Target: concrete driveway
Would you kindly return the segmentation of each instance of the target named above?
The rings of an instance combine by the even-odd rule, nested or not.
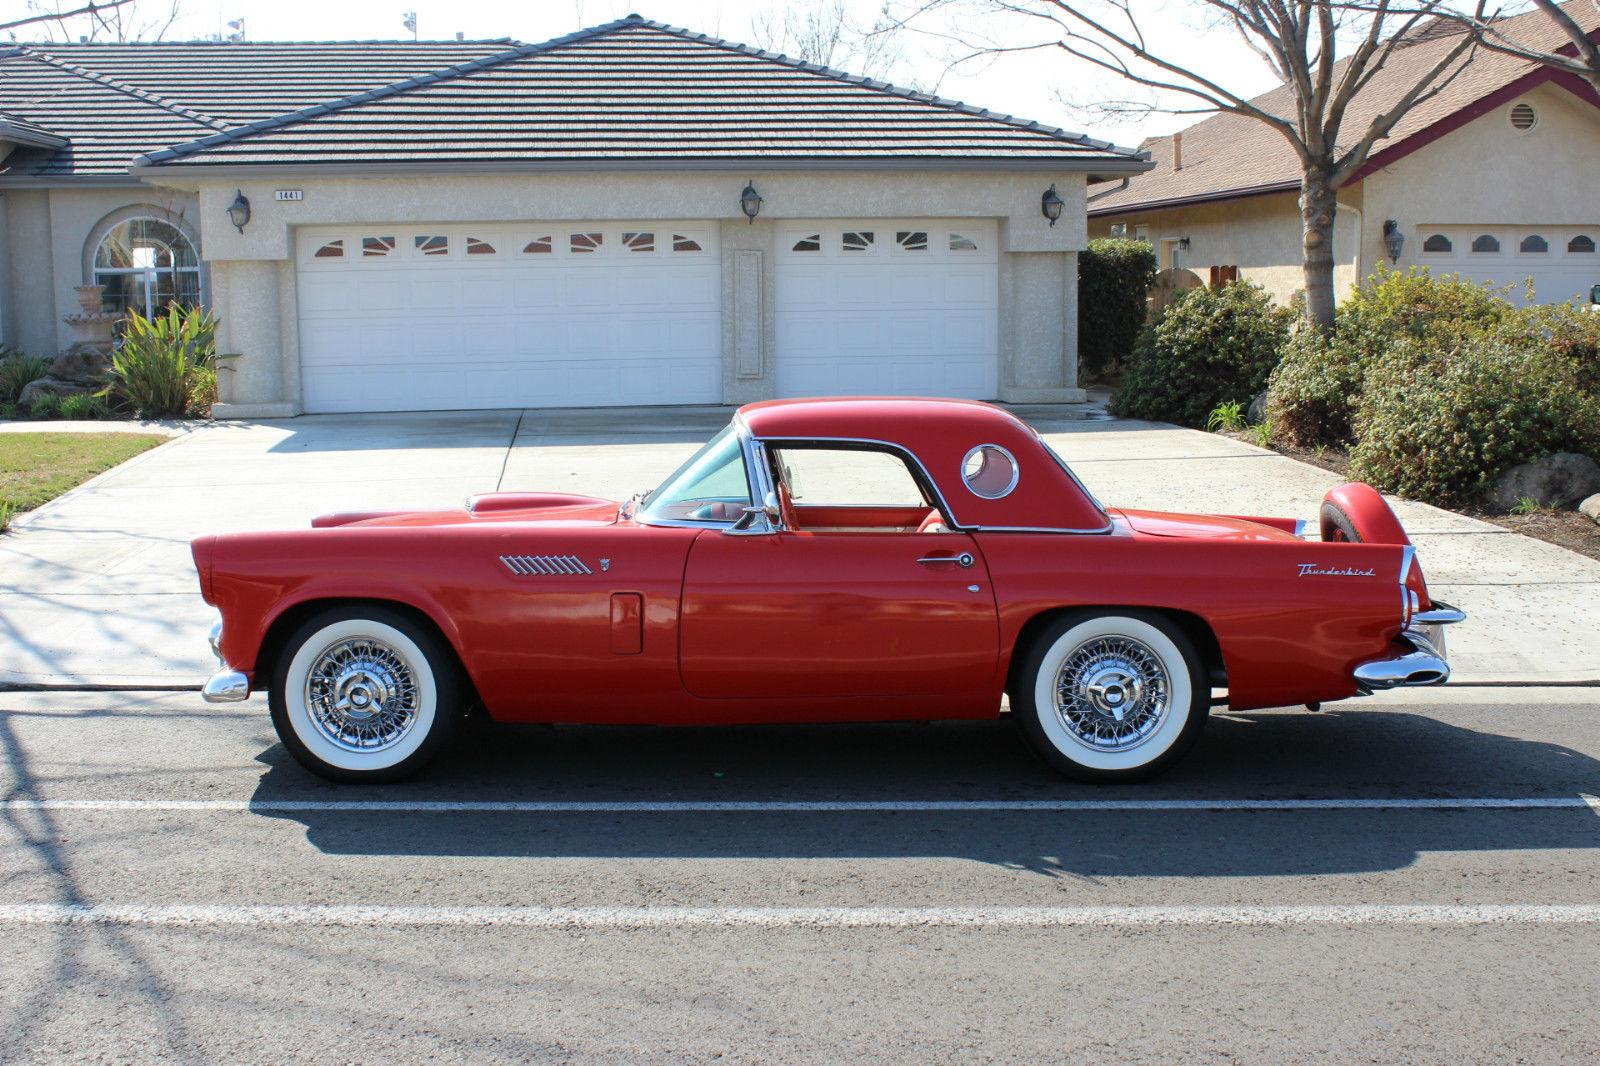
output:
[[[199,598],[187,544],[203,533],[304,526],[312,515],[333,510],[457,505],[467,494],[498,489],[571,489],[622,498],[655,484],[729,417],[726,408],[322,416],[258,423],[222,423],[196,428],[23,517],[0,545],[0,685],[191,686],[214,668],[204,639],[214,614]],[[1600,681],[1600,628],[1591,624],[1600,594],[1600,563],[1494,526],[1416,503],[1396,506],[1418,545],[1430,584],[1441,597],[1467,610],[1472,620],[1451,633],[1451,656],[1461,682],[1547,682]],[[1315,518],[1321,495],[1338,480],[1333,474],[1230,439],[1160,424],[1065,416],[1059,408],[1019,411],[1047,436],[1097,495],[1109,505]]]

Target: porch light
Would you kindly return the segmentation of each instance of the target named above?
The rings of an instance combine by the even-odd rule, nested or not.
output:
[[[1387,219],[1383,225],[1383,243],[1392,262],[1397,263],[1403,249],[1405,238],[1398,222],[1393,219]]]
[[[740,198],[740,206],[748,221],[752,223],[759,213],[763,199],[754,187],[753,180],[743,189]]]
[[[249,201],[243,194],[241,190],[236,190],[236,198],[226,210],[232,224],[242,233],[245,226],[251,218],[251,209]]]
[[[1053,183],[1041,198],[1041,209],[1043,214],[1048,220],[1052,228],[1060,218],[1064,207],[1064,202],[1056,191],[1056,187]]]

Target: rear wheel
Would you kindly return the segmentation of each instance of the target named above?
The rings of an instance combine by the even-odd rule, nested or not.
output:
[[[1151,778],[1179,759],[1198,737],[1210,708],[1207,675],[1192,641],[1169,620],[1156,613],[1130,610],[1112,613],[1073,612],[1053,622],[1032,645],[1021,664],[1012,696],[1013,708],[1025,737],[1046,762],[1071,777],[1094,782],[1129,782]]]
[[[290,637],[275,667],[269,701],[273,723],[283,744],[303,766],[322,777],[339,782],[390,782],[409,776],[429,761],[443,744],[462,707],[464,690],[452,651],[437,634],[399,612],[376,606],[356,606],[326,610],[309,620]]]
[[[1320,513],[1320,526],[1322,533],[1322,539],[1326,542],[1339,542],[1362,543],[1363,539],[1354,522],[1342,507],[1331,501],[1323,501]]]

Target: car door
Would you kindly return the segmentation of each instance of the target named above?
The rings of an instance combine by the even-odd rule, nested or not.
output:
[[[687,559],[680,623],[680,667],[686,689],[706,698],[936,696],[977,693],[992,684],[998,660],[998,627],[995,601],[983,555],[971,536],[921,521],[931,515],[925,493],[901,458],[883,451],[867,463],[858,457],[873,449],[790,445],[771,450],[786,522],[780,531],[755,535],[708,530],[697,537]],[[899,472],[897,482],[881,460],[887,455]]]

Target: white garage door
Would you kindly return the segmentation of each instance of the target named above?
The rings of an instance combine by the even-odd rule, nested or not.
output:
[[[997,337],[998,261],[995,226],[989,222],[922,220],[829,221],[780,228],[776,268],[776,382],[779,395],[931,395],[991,399],[997,395]]]
[[[1600,282],[1600,224],[1586,227],[1523,227],[1443,225],[1422,227],[1418,263],[1428,266],[1433,274],[1456,273],[1477,281],[1513,287],[1507,296],[1519,304],[1526,302],[1526,283],[1532,279],[1534,303],[1558,303],[1580,296],[1586,300],[1590,289]]]
[[[306,410],[326,412],[565,406],[716,403],[721,395],[720,273],[715,225],[703,222],[578,223],[306,228],[298,236],[298,294],[303,397]]]

